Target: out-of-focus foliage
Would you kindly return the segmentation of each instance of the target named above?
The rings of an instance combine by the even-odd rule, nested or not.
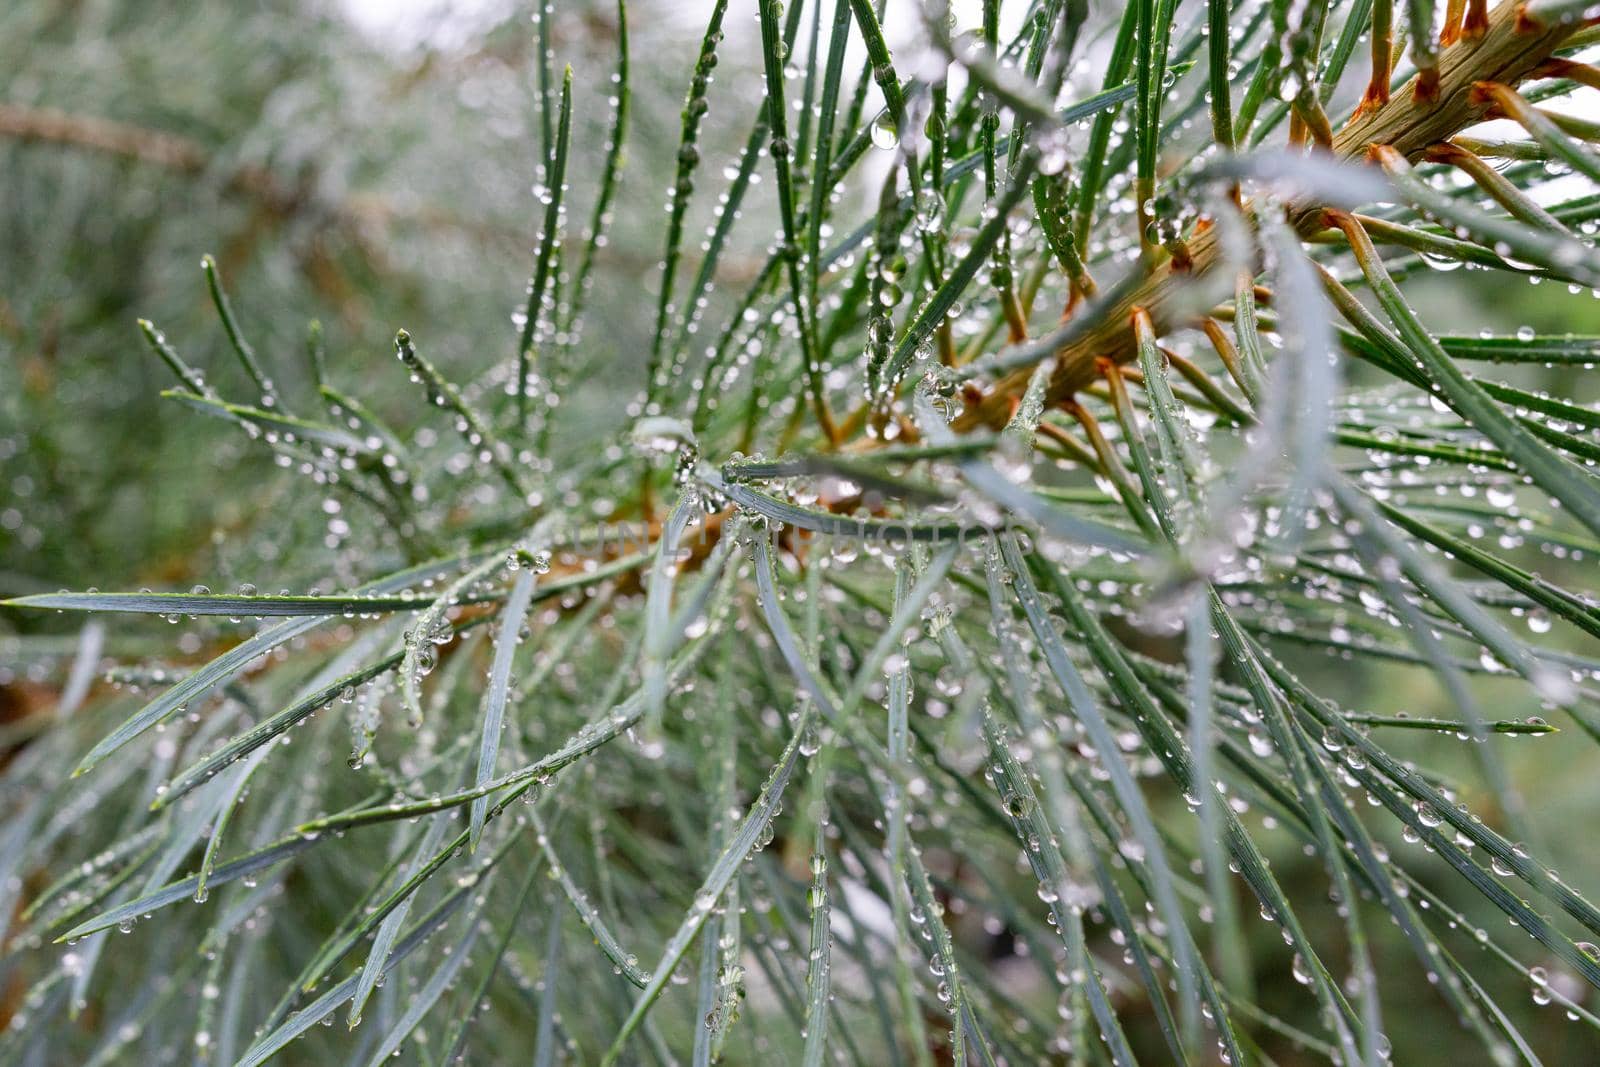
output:
[[[248,4],[68,0],[7,4],[0,12],[0,170],[6,183],[0,221],[0,445],[5,461],[5,523],[0,533],[0,588],[15,595],[68,584],[182,580],[206,554],[213,529],[259,528],[268,494],[248,502],[217,491],[238,477],[270,479],[267,458],[218,422],[182,418],[157,394],[172,381],[145,349],[133,320],[155,321],[225,388],[243,383],[199,279],[200,256],[215,254],[227,285],[250,294],[236,311],[287,393],[304,397],[310,387],[302,357],[310,319],[322,321],[330,365],[359,379],[393,359],[387,340],[397,322],[430,323],[436,360],[450,369],[503,348],[539,230],[540,126],[535,37],[525,11],[463,19],[443,9],[421,21],[411,9],[353,24],[338,5],[284,1]],[[650,324],[627,312],[658,253],[658,192],[634,172],[612,244],[600,257],[591,307],[610,326],[587,340],[586,362],[635,364]],[[603,162],[617,14],[608,6],[561,5],[548,28],[550,47],[595,78],[580,80],[571,172],[596,173]],[[679,73],[666,63],[640,68],[629,155],[658,160],[674,153]],[[695,30],[677,12],[649,7],[634,35],[643,55],[684,46]],[[410,398],[403,379],[375,378],[365,396],[381,413]],[[469,37],[430,24],[464,20]]]
[[[0,621],[0,1064],[346,1062],[1258,1063],[1581,1062],[1596,1043],[1600,865],[1580,832],[1600,806],[1591,768],[1600,731],[1597,292],[1600,288],[1592,3],[1138,2],[1120,10],[1052,0],[909,5],[836,0],[600,4],[412,7],[29,0],[0,11],[0,583]]]

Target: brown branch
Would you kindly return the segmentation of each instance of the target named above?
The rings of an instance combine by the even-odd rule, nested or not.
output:
[[[68,144],[132,158],[155,165],[187,172],[196,172],[204,168],[205,154],[196,143],[186,138],[120,122],[76,115],[56,110],[0,102],[0,135],[22,141]]]
[[[189,177],[198,177],[213,166],[214,152],[194,139],[156,129],[97,117],[0,101],[0,136],[28,144],[58,145],[130,160]],[[400,204],[377,197],[357,195],[337,204],[318,203],[307,188],[289,184],[265,167],[245,164],[226,177],[226,189],[250,196],[271,215],[281,218],[305,210],[322,210],[336,223],[353,230],[370,230],[394,222],[409,222],[426,228],[457,230],[485,240],[505,240],[510,235],[502,228],[471,222],[429,206]]]
[[[51,109],[0,102],[0,135],[22,142],[64,145],[124,158],[191,176],[203,173],[211,164],[211,153],[198,142],[183,136],[123,122]],[[245,166],[233,173],[229,186],[251,194],[276,213],[287,213],[301,200],[300,194],[262,167]]]
[[[413,226],[430,233],[444,233],[515,252],[530,248],[534,235],[500,223],[464,218],[443,207],[368,194],[355,194],[335,203],[315,196],[309,186],[290,185],[265,167],[245,165],[226,177],[226,189],[250,197],[274,220],[301,213],[319,213],[378,266],[384,263],[373,239],[395,225]],[[97,117],[0,101],[0,137],[28,144],[63,146],[133,161],[192,178],[204,175],[214,165],[215,153],[197,140],[156,129]],[[716,279],[724,284],[747,284],[759,274],[762,260],[751,257],[729,257]],[[631,275],[646,273],[653,261],[628,255],[613,244],[599,250],[602,261]]]
[[[1410,92],[1395,93],[1386,105],[1356,114],[1334,139],[1331,154],[1342,162],[1361,162],[1371,144],[1389,144],[1409,160],[1420,159],[1427,149],[1482,119],[1490,104],[1472,89],[1485,80],[1515,85],[1530,76],[1573,31],[1574,27],[1545,26],[1529,21],[1516,0],[1505,0],[1491,13],[1482,39],[1460,43],[1442,52],[1437,99],[1430,104],[1419,104]],[[1085,337],[1059,351],[1048,395],[1050,403],[1060,404],[1096,378],[1096,359],[1129,362],[1137,352],[1128,324],[1133,307],[1144,307],[1160,334],[1190,324],[1193,312],[1183,307],[1182,289],[1222,261],[1221,243],[1214,227],[1197,228],[1188,241],[1190,263],[1186,272],[1176,272],[1169,258],[1161,261]],[[1012,397],[1024,391],[1033,368],[1023,367],[1008,374],[955,421],[958,431],[1003,427]],[[1314,232],[1323,224],[1319,206],[1298,208],[1291,220],[1302,235]]]

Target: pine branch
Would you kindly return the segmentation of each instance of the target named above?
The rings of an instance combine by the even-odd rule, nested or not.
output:
[[[1437,98],[1429,103],[1408,91],[1398,92],[1382,106],[1357,114],[1334,137],[1331,155],[1339,161],[1363,161],[1371,145],[1389,145],[1409,160],[1421,159],[1429,149],[1483,119],[1493,105],[1474,89],[1482,81],[1516,86],[1539,69],[1574,31],[1573,25],[1542,26],[1527,20],[1519,0],[1504,0],[1490,14],[1488,28],[1481,38],[1463,40],[1441,52]],[[1187,262],[1182,267],[1169,255],[1113,304],[1098,311],[1099,324],[1054,354],[1058,363],[1049,385],[1048,399],[1053,405],[1068,399],[1099,377],[1094,361],[1103,358],[1126,364],[1137,357],[1137,341],[1129,324],[1135,308],[1149,313],[1158,334],[1192,323],[1193,311],[1185,309],[1184,291],[1223,260],[1217,228],[1204,223],[1186,240]],[[1010,372],[961,413],[953,425],[963,433],[982,427],[1000,429],[1010,416],[1014,399],[1025,389],[1032,369],[1025,367]],[[1303,237],[1323,228],[1321,216],[1315,205],[1300,205],[1294,222]]]

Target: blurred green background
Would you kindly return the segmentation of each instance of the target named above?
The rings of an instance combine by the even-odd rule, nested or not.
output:
[[[402,325],[458,381],[508,355],[540,222],[537,45],[525,5],[484,1],[183,3],[178,0],[17,0],[0,6],[0,597],[58,588],[220,585],[248,580],[292,585],[306,573],[285,547],[318,537],[323,518],[289,505],[288,476],[230,427],[159,399],[171,376],[145,349],[134,320],[151,318],[184,356],[237,394],[246,384],[207,299],[199,258],[215,253],[247,333],[287,396],[310,395],[304,352],[308,319],[325,324],[331,380],[360,394],[395,426],[413,427],[422,402],[392,355],[391,337]],[[636,0],[630,4],[634,111],[611,237],[598,262],[577,379],[564,400],[593,431],[556,442],[556,456],[624,432],[623,406],[641,382],[654,309],[666,182],[705,4]],[[1557,868],[1577,887],[1600,885],[1600,858],[1587,833],[1600,799],[1591,750],[1579,737],[1510,740],[1504,747]],[[611,5],[561,1],[548,27],[555,58],[576,69],[570,234],[582,234],[605,146],[616,24]],[[1442,330],[1600,331],[1600,306],[1591,298],[1460,271],[1424,282],[1413,293]],[[700,150],[708,161],[688,225],[695,236],[709,223],[722,173],[762,97],[751,12],[736,4]],[[1439,1062],[1461,1035],[1392,929],[1379,953],[1397,1062]],[[1351,706],[1424,715],[1443,711],[1444,697],[1426,672],[1349,666],[1308,653],[1301,668]],[[1581,1030],[1495,977],[1489,987],[1554,1064],[1595,1062]],[[1263,922],[1255,956],[1264,1007],[1304,1021],[1313,1003],[1288,976],[1289,953]],[[758,185],[719,280],[732,287],[772,239]],[[51,694],[55,679],[0,661],[0,711],[12,717]],[[1322,867],[1282,841],[1273,862],[1290,895],[1324,892]],[[1386,741],[1429,746],[1430,765],[1476,783],[1469,751],[1426,737]],[[1519,689],[1484,684],[1485,711],[1506,719],[1538,713]],[[1532,371],[1530,382],[1585,401],[1600,395],[1591,382]],[[66,620],[4,616],[0,629],[25,626],[66,634]],[[1504,922],[1467,894],[1451,893],[1475,922]],[[1338,940],[1333,909],[1307,909],[1330,926],[1315,935]],[[1282,1063],[1297,1062],[1291,1042],[1272,1046]]]
[[[407,327],[433,362],[465,381],[515,348],[511,314],[522,299],[540,227],[540,110],[533,25],[523,5],[474,3],[210,3],[29,0],[0,10],[0,456],[5,473],[0,540],[0,593],[184,579],[217,531],[251,524],[250,505],[221,487],[267,477],[269,458],[222,422],[193,417],[157,394],[175,382],[144,345],[134,320],[148,317],[228,395],[250,395],[206,295],[199,258],[214,253],[244,329],[288,399],[310,396],[304,349],[308,320],[324,323],[332,380],[402,426],[415,419],[420,398],[391,354],[395,329]],[[623,424],[606,383],[641,379],[664,223],[665,181],[656,175],[676,151],[682,97],[704,17],[676,4],[642,1],[632,6],[634,114],[611,238],[597,261],[582,367],[567,403],[587,404],[598,419]],[[563,3],[551,13],[549,47],[576,72],[568,234],[582,238],[606,144],[616,28],[614,6]],[[741,68],[739,48],[729,47],[702,149],[710,160],[731,154],[758,102],[759,70]],[[722,277],[731,284],[771,237],[745,226]],[[716,195],[701,194],[689,214],[691,235],[709,223]],[[742,19],[729,27],[733,44],[756,31]]]

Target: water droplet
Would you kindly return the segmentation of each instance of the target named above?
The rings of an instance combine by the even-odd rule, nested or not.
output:
[[[892,116],[885,108],[874,119],[871,126],[869,135],[872,143],[876,148],[883,150],[891,150],[898,147],[900,139],[899,132]]]

